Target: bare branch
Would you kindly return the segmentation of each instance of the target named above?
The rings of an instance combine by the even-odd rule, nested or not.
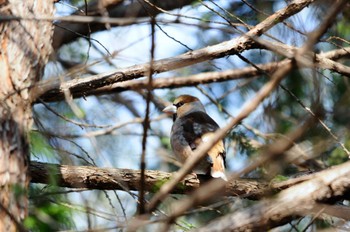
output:
[[[148,134],[148,130],[150,130],[150,106],[152,97],[153,81],[153,67],[155,48],[155,25],[156,23],[154,18],[152,16],[151,29],[151,34],[152,32],[151,41],[151,49],[149,69],[148,78],[146,98],[146,104],[145,117],[143,123],[142,151],[140,165],[141,172],[140,187],[141,187],[139,193],[139,202],[138,213],[140,214],[144,214],[145,212],[145,188],[144,190],[145,182],[146,157],[147,142]]]
[[[83,14],[87,13],[90,16],[96,16],[103,15],[108,16],[114,18],[122,18],[126,16],[130,18],[148,17],[150,12],[152,15],[156,15],[161,12],[152,8],[147,5],[149,4],[142,4],[142,1],[134,1],[129,4],[119,4],[124,1],[118,0],[111,0],[109,1],[91,1],[87,7],[88,11]],[[56,26],[54,33],[53,40],[53,46],[54,50],[58,50],[62,45],[73,41],[80,37],[81,35],[86,36],[90,33],[101,31],[106,29],[106,25],[99,23],[92,22],[88,27],[79,23],[63,22],[59,22]],[[177,9],[190,4],[194,1],[192,0],[170,1],[156,1],[155,4],[167,10]],[[79,10],[73,14],[77,15],[82,14],[81,10]]]
[[[63,89],[71,89],[74,98],[85,96],[106,94],[147,88],[147,80],[133,80],[117,82],[113,84],[105,83],[105,80],[98,80],[102,82],[97,85],[103,87],[87,88],[87,86],[95,86],[95,78],[103,76],[105,74],[93,75],[87,83],[85,79],[82,79],[68,81],[58,87],[60,83],[52,81],[45,81],[34,88],[39,89],[44,88],[42,96],[40,98],[46,102],[59,101],[64,99],[64,93]],[[282,60],[284,61],[255,65],[260,69],[258,70],[254,67],[248,67],[240,69],[227,70],[220,72],[208,72],[182,77],[159,78],[153,80],[153,89],[172,88],[177,88],[187,86],[195,86],[199,84],[204,84],[216,82],[223,82],[229,80],[235,80],[245,78],[250,78],[258,76],[262,74],[261,69],[265,73],[270,73],[289,62],[292,62],[289,60]],[[333,61],[342,58],[348,58],[350,55],[350,48],[343,48],[319,54],[315,54],[316,58],[315,63],[312,67],[316,66],[322,69],[327,69],[347,75],[350,75],[350,72],[349,68],[337,62]],[[138,72],[141,69],[145,69],[149,64],[147,63],[142,65],[134,66],[120,70],[119,73],[124,72],[125,75],[125,79],[132,79],[134,74]],[[278,50],[285,55],[289,54],[292,58],[292,54],[297,48],[285,45]],[[175,56],[174,60],[163,61],[166,67],[177,58]],[[275,49],[277,48],[276,42],[274,43]]]
[[[306,43],[304,44],[303,48],[298,51],[302,54],[304,54],[308,51],[312,50],[313,47],[327,30],[333,25],[335,19],[339,12],[341,12],[344,8],[344,6],[349,2],[345,0],[338,0],[332,7],[329,11],[325,18],[323,23],[319,26],[317,30],[315,30],[311,33],[308,35],[308,39]]]
[[[196,86],[200,84],[216,83],[231,80],[250,78],[256,77],[265,73],[271,73],[284,65],[292,61],[287,59],[277,62],[255,65],[259,68],[249,67],[238,69],[227,70],[220,72],[205,72],[193,75],[176,77],[163,78],[153,79],[153,89],[174,88],[178,88],[186,86]],[[98,88],[89,92],[83,93],[86,95],[96,95],[120,92],[131,90],[145,89],[147,85],[147,80],[131,80],[113,84],[109,86]],[[329,69],[338,72],[337,65],[342,65],[332,60],[334,60],[350,56],[350,46],[349,48],[339,49],[324,53],[319,54],[315,54],[317,58],[315,65],[322,69]],[[51,101],[51,100],[56,101],[60,99],[60,95],[56,95],[54,99],[46,98],[47,95],[43,95],[44,99]],[[292,51],[297,49],[289,46],[284,48]],[[350,75],[350,70],[342,73]],[[345,67],[340,70],[349,70]]]
[[[260,199],[268,193],[275,192],[287,188],[271,200],[266,200],[255,206],[221,218],[205,227],[198,231],[219,231],[230,228],[234,228],[233,231],[245,228],[257,229],[255,226],[262,222],[260,229],[282,224],[291,216],[296,215],[304,215],[307,213],[319,211],[321,208],[325,208],[325,213],[340,217],[346,217],[332,207],[316,202],[337,198],[342,196],[350,190],[349,174],[350,170],[350,163],[348,162],[341,165],[310,175],[304,176],[278,183],[272,184],[246,179],[239,179],[226,184],[225,195],[243,197],[254,200]],[[37,162],[31,162],[30,171],[32,179],[32,183],[37,183],[52,184],[52,180],[56,180],[56,184],[61,187],[97,189],[104,190],[139,190],[141,174],[140,170],[105,168],[100,168],[88,166],[73,166],[41,163]],[[172,174],[159,171],[146,170],[145,174],[146,180],[146,191],[151,192],[156,192],[163,183],[169,180]],[[194,175],[188,175],[184,180],[179,183],[172,193],[183,194],[189,193],[203,185],[208,179],[204,176],[198,175],[200,181],[192,176]],[[276,220],[267,220],[267,218],[275,218]]]
[[[275,25],[287,18],[299,12],[306,6],[312,3],[314,0],[299,0],[291,2],[291,4],[278,11],[254,27],[247,33],[237,38],[204,48],[195,51],[191,51],[175,57],[154,61],[153,66],[154,73],[158,73],[168,71],[184,67],[212,59],[234,54],[253,48],[256,44],[254,38],[261,35]],[[32,98],[35,99],[44,94],[46,95],[55,96],[62,94],[65,90],[69,89],[73,97],[80,96],[84,96],[92,90],[102,87],[109,86],[115,83],[133,79],[147,75],[149,68],[149,63],[146,64],[136,65],[132,67],[126,68],[111,72],[88,77],[81,79],[76,79],[62,83],[58,80],[49,80],[43,82],[32,89]]]
[[[127,191],[140,190],[141,171],[128,169],[101,168],[90,166],[73,166],[42,163],[32,161],[30,166],[31,180],[32,183],[37,183],[50,184],[54,183],[61,187],[76,188],[82,188],[104,190],[120,190]],[[250,199],[259,199],[267,193],[265,192],[270,192],[270,186],[266,183],[248,179],[241,179],[228,183],[225,191],[225,195],[230,196],[241,196]],[[161,186],[171,178],[172,174],[160,171],[150,170],[145,170],[145,191],[154,193],[158,191]],[[193,175],[189,175],[179,182],[175,189],[171,193],[181,194],[185,194],[193,191],[207,181],[208,177],[199,174],[197,180]],[[284,185],[280,182],[276,189],[282,189]]]
[[[77,189],[104,190],[138,191],[140,188],[141,170],[108,168],[103,168],[91,166],[75,166],[44,163],[32,161],[30,167],[31,183],[54,184],[60,187],[64,187]],[[233,196],[245,198],[253,200],[257,200],[271,193],[277,192],[310,180],[316,177],[320,173],[306,175],[280,182],[272,183],[267,183],[261,180],[242,178],[227,183],[223,195],[228,196]],[[173,173],[153,170],[145,170],[146,184],[145,191],[153,193],[158,191],[161,186],[170,179]],[[174,194],[187,194],[198,188],[211,179],[207,176],[197,174],[198,180],[192,175],[187,175],[172,192]]]
[[[273,199],[265,200],[251,207],[223,217],[198,230],[199,231],[223,231],[227,230],[232,231],[262,231],[283,224],[293,216],[297,215],[301,216],[320,208],[317,202],[328,201],[333,198],[337,198],[349,192],[350,182],[349,176],[350,174],[350,161],[318,173],[310,180],[284,190],[275,197]]]

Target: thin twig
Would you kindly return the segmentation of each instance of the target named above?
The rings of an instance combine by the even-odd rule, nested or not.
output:
[[[38,99],[38,101],[42,103],[44,107],[55,115],[61,118],[66,121],[76,125],[82,128],[85,127],[103,128],[110,127],[110,125],[101,125],[103,126],[98,125],[94,125],[78,122],[74,120],[70,119],[59,113],[52,108],[46,103],[41,99]]]
[[[147,134],[150,124],[149,120],[150,106],[152,95],[153,83],[152,83],[154,55],[155,49],[155,28],[156,22],[154,17],[151,17],[151,30],[152,34],[151,39],[151,55],[149,68],[148,79],[148,84],[146,100],[146,107],[145,118],[143,124],[143,129],[144,131],[142,139],[142,146],[141,163],[140,167],[141,171],[141,177],[139,197],[139,204],[138,213],[142,215],[143,214],[145,213],[145,187],[146,181],[145,183],[146,158]]]
[[[337,135],[332,132],[331,128],[329,128],[323,120],[319,117],[308,107],[292,92],[289,89],[282,85],[280,85],[281,88],[286,91],[289,95],[293,97],[302,108],[316,119],[321,125],[329,134],[342,149],[348,156],[350,159],[350,152],[340,140]]]

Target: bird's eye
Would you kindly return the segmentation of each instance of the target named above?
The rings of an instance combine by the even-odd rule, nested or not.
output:
[[[182,106],[183,105],[185,104],[182,102],[180,102],[176,104],[173,104],[178,108]]]

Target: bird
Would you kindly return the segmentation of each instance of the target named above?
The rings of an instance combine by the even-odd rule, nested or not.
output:
[[[170,140],[171,146],[176,158],[182,163],[185,163],[188,157],[192,156],[200,144],[209,140],[219,128],[218,124],[207,114],[203,104],[202,104],[198,98],[190,95],[181,95],[176,98],[172,104],[164,108],[163,112],[173,115],[173,123],[170,136]],[[194,174],[204,174],[216,178],[220,178],[227,181],[227,178],[225,174],[225,165],[226,153],[223,140],[219,140],[207,153],[207,154],[194,169]]]

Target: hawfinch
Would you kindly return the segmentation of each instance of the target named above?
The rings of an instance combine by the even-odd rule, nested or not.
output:
[[[206,142],[210,138],[219,127],[217,123],[207,114],[203,105],[198,98],[188,95],[182,95],[175,99],[173,104],[166,107],[163,111],[164,112],[173,114],[173,118],[174,122],[172,127],[170,140],[171,142],[172,149],[177,159],[182,163],[184,163],[188,157],[192,155],[201,142]],[[221,178],[226,181],[227,179],[225,173],[225,156],[226,154],[223,141],[220,141],[210,149],[206,157],[195,167],[194,172],[200,174],[205,174],[210,175],[215,178]]]

